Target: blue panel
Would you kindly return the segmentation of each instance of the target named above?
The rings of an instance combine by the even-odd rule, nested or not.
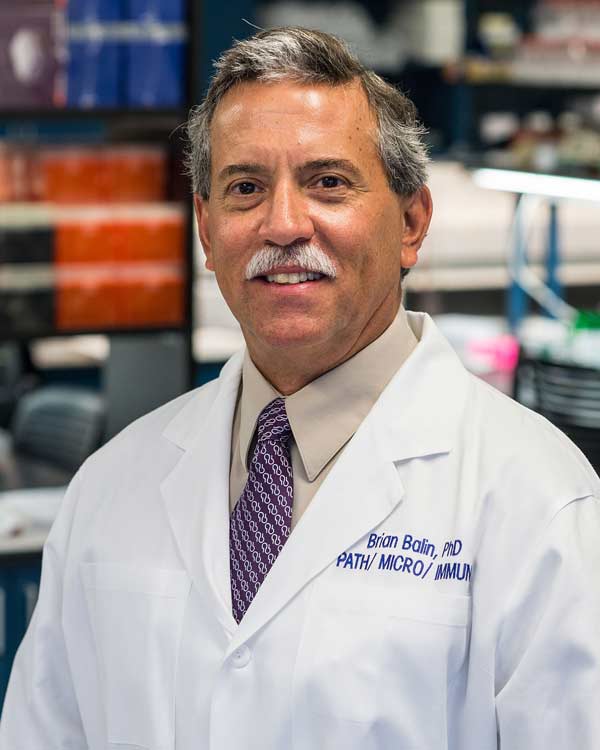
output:
[[[186,9],[184,0],[126,0],[126,18],[133,20],[145,20],[166,22],[173,23],[183,23],[186,19]]]
[[[185,78],[184,62],[185,58],[185,46],[182,42],[164,43],[146,41],[130,44],[128,48],[127,83],[127,102],[130,107],[177,107],[184,102]]]
[[[194,370],[194,378],[193,387],[198,387],[210,381],[219,377],[221,370],[225,363],[226,362],[202,362],[200,363],[195,363]]]
[[[200,89],[192,94],[198,102],[203,95],[214,72],[213,65],[213,60],[217,59],[222,52],[230,47],[235,39],[244,39],[256,33],[256,28],[245,21],[255,22],[255,7],[258,3],[254,0],[228,0],[227,4],[211,1],[198,3],[198,0],[190,0],[200,6],[196,11],[199,15],[198,29],[200,34],[199,55],[199,71]],[[226,20],[223,19],[226,12]]]
[[[37,589],[39,585],[41,568],[41,555],[26,555],[22,559],[11,557],[8,562],[0,556],[0,585],[4,593],[5,615],[5,620],[3,624],[4,650],[0,657],[0,705],[2,704],[8,683],[9,675],[16,652],[25,633]]]
[[[69,0],[68,5],[68,18],[71,23],[76,23],[100,21],[115,21],[120,20],[123,16],[123,0]]]
[[[8,606],[10,581],[7,571],[0,569],[0,704],[2,703],[8,682],[13,656],[8,647],[7,633],[8,629]]]
[[[102,42],[76,41],[69,44],[69,54],[67,96],[67,106],[81,108],[116,107],[121,103],[119,73],[121,67],[120,62],[122,58],[122,45],[114,42]]]

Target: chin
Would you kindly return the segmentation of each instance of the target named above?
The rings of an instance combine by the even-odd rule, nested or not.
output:
[[[324,327],[322,322],[307,319],[303,321],[284,320],[267,326],[255,328],[253,332],[252,338],[263,346],[282,349],[315,345],[327,338],[327,331]]]

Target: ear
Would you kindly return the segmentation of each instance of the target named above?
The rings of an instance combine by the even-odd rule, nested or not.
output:
[[[199,237],[206,257],[205,266],[208,270],[214,271],[209,229],[208,228],[208,201],[200,197],[196,192],[193,197],[195,214],[196,215]]]
[[[430,224],[433,209],[431,194],[427,185],[423,187],[413,195],[403,199],[404,223],[404,230],[402,238],[401,257],[401,268],[409,268],[415,265],[418,259],[418,252],[425,237]]]

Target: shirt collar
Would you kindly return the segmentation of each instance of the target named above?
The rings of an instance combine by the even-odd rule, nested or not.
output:
[[[312,482],[327,464],[352,436],[395,373],[412,352],[418,342],[408,323],[405,310],[402,306],[394,321],[378,338],[351,358],[308,384],[302,389],[286,398],[286,410],[294,438],[308,479]],[[240,454],[246,470],[248,454],[259,414],[269,402],[282,395],[260,374],[246,350],[243,366],[240,414]]]

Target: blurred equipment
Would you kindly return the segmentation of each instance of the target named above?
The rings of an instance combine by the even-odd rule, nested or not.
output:
[[[180,327],[185,316],[185,206],[167,201],[167,156],[163,147],[148,145],[72,146],[14,149],[8,142],[0,152],[0,291],[4,302],[0,310],[0,337],[45,335],[60,332]],[[2,182],[2,158],[7,179]]]
[[[48,386],[29,393],[20,400],[13,419],[10,433],[0,432],[0,489],[9,490],[25,487],[58,486],[67,484],[86,457],[100,446],[104,434],[105,412],[103,399],[96,393],[81,389]]]
[[[522,34],[511,13],[493,12],[488,12],[481,15],[478,26],[478,34],[483,48],[493,59],[507,59],[513,55],[521,39]]]
[[[5,342],[0,344],[0,429],[8,427],[18,400],[36,384],[37,376],[27,367],[29,358],[26,347],[17,342]]]
[[[424,65],[434,66],[452,63],[460,59],[464,50],[465,34],[464,9],[461,0],[408,0],[400,4],[399,18],[402,20],[398,27],[403,29],[407,41],[409,55],[412,60]]]
[[[386,14],[386,23],[382,25],[375,22],[371,9],[366,7],[366,3],[356,2],[356,0],[338,0],[334,2],[324,2],[320,0],[281,0],[277,2],[267,2],[259,10],[257,19],[260,26],[267,28],[288,25],[301,25],[338,35],[345,39],[357,53],[364,63],[382,72],[394,73],[405,66],[408,42],[402,26],[400,8],[389,14],[387,6],[381,11]]]
[[[557,321],[533,317],[526,320],[520,329],[521,355],[516,369],[514,397],[520,402],[540,413],[567,434],[586,456],[597,472],[600,472],[600,314],[592,311],[579,311],[570,329]]]
[[[183,0],[62,0],[20,0],[16,4],[5,0],[0,6],[0,108],[49,109],[54,107],[119,109],[144,107],[173,108],[181,106],[186,98],[187,3]]]
[[[596,471],[600,474],[600,369],[556,362],[548,358],[531,358],[523,357],[517,367],[515,383],[515,398],[544,416],[570,437],[586,456]]]
[[[53,0],[19,0],[19,2],[3,2],[0,6],[0,105],[5,108],[49,107],[54,104],[58,65],[58,41],[56,33],[57,12]]]
[[[434,320],[444,335],[452,345],[465,367],[486,382],[507,394],[512,394],[514,387],[514,373],[518,358],[519,347],[517,339],[508,333],[506,319],[479,315],[442,314],[434,316]]]
[[[183,103],[185,96],[184,88],[185,78],[185,9],[183,0],[129,0],[126,29],[131,28],[126,49],[126,65],[127,73],[125,97],[127,105],[134,107],[174,107]]]
[[[186,10],[183,0],[133,0],[123,3],[112,0],[71,0],[68,6],[68,49],[67,104],[72,107],[94,108],[135,107],[177,107],[185,101],[185,50],[187,34],[185,23]]]
[[[121,336],[112,338],[108,358],[103,369],[103,389],[107,406],[105,439],[109,439],[119,432],[131,422],[184,392],[188,381],[187,364],[187,344],[177,332],[149,337],[135,337]]]
[[[560,251],[558,212],[559,201],[567,199],[600,202],[600,186],[596,180],[544,174],[522,172],[503,169],[475,169],[473,179],[480,187],[514,192],[518,198],[514,213],[507,252],[509,271],[512,281],[507,300],[507,311],[511,330],[517,330],[527,313],[528,297],[533,298],[547,314],[561,321],[568,327],[575,322],[578,312],[563,299],[562,286],[559,275]],[[548,202],[548,230],[546,259],[546,280],[539,278],[532,270],[528,261],[527,246],[533,218],[542,200]]]

